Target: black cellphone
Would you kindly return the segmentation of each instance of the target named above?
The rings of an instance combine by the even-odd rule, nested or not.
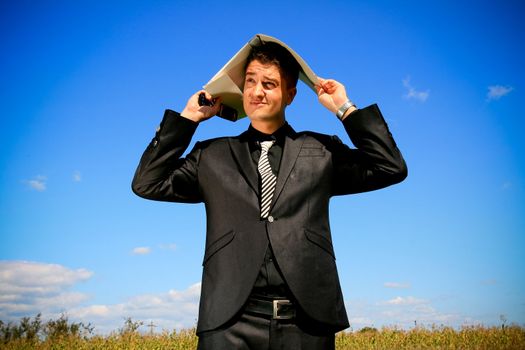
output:
[[[238,116],[237,111],[233,108],[230,107],[223,104],[221,104],[219,112],[218,111],[217,116],[230,121],[236,121]],[[200,106],[213,106],[214,104],[214,100],[210,100],[206,99],[205,94],[206,93],[200,93],[198,98],[198,102]]]
[[[198,102],[199,106],[213,106],[214,104],[214,102],[215,101],[206,99],[205,94],[206,93],[200,93],[198,98]]]

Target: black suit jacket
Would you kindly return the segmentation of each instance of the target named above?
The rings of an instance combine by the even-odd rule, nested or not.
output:
[[[260,220],[258,173],[250,154],[246,133],[233,137],[227,137],[198,142],[185,158],[181,158],[190,142],[197,125],[172,111],[166,112],[158,132],[143,154],[132,184],[133,192],[142,197],[155,200],[192,203],[205,202],[207,224],[206,247],[203,262],[202,288],[197,333],[214,329],[226,322],[241,309],[248,297],[260,270],[268,244],[272,246],[275,258],[295,301],[308,316],[337,330],[349,327],[336,267],[329,224],[329,201],[331,196],[374,190],[402,181],[407,175],[406,165],[377,106],[373,105],[350,114],[343,124],[357,150],[349,148],[336,137],[310,132],[291,133],[286,139],[269,219]]]

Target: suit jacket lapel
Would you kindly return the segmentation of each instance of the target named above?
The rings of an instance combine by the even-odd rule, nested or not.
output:
[[[237,137],[228,139],[231,150],[238,167],[241,173],[255,193],[259,196],[259,175],[255,164],[252,160],[248,142],[246,138],[246,132]],[[285,143],[275,190],[272,202],[272,207],[275,205],[294,166],[305,139],[306,135],[298,136],[293,129],[285,138]]]
[[[276,187],[272,201],[272,208],[273,208],[279,197],[290,174],[292,170],[295,165],[296,161],[305,139],[305,135],[298,137],[296,133],[292,130],[291,134],[286,136],[285,140],[285,144],[282,156],[281,163],[277,179]]]
[[[259,189],[258,182],[258,173],[255,165],[251,157],[249,145],[245,137],[244,138],[245,132],[236,138],[230,138],[228,139],[232,153],[234,157],[238,167],[241,173],[244,177],[249,185],[255,192],[258,196]]]

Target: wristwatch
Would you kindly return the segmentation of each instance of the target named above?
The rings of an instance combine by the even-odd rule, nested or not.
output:
[[[352,101],[348,99],[337,111],[336,115],[339,120],[342,120],[343,115],[345,114],[347,110],[353,106],[353,107],[357,107],[356,106]]]

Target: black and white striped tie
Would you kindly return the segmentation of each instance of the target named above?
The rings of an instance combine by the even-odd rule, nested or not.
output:
[[[268,151],[273,145],[275,141],[264,141],[260,143],[261,149],[261,153],[260,158],[258,164],[258,170],[261,177],[261,218],[268,218],[271,202],[276,184],[276,177],[273,173],[268,159]]]

